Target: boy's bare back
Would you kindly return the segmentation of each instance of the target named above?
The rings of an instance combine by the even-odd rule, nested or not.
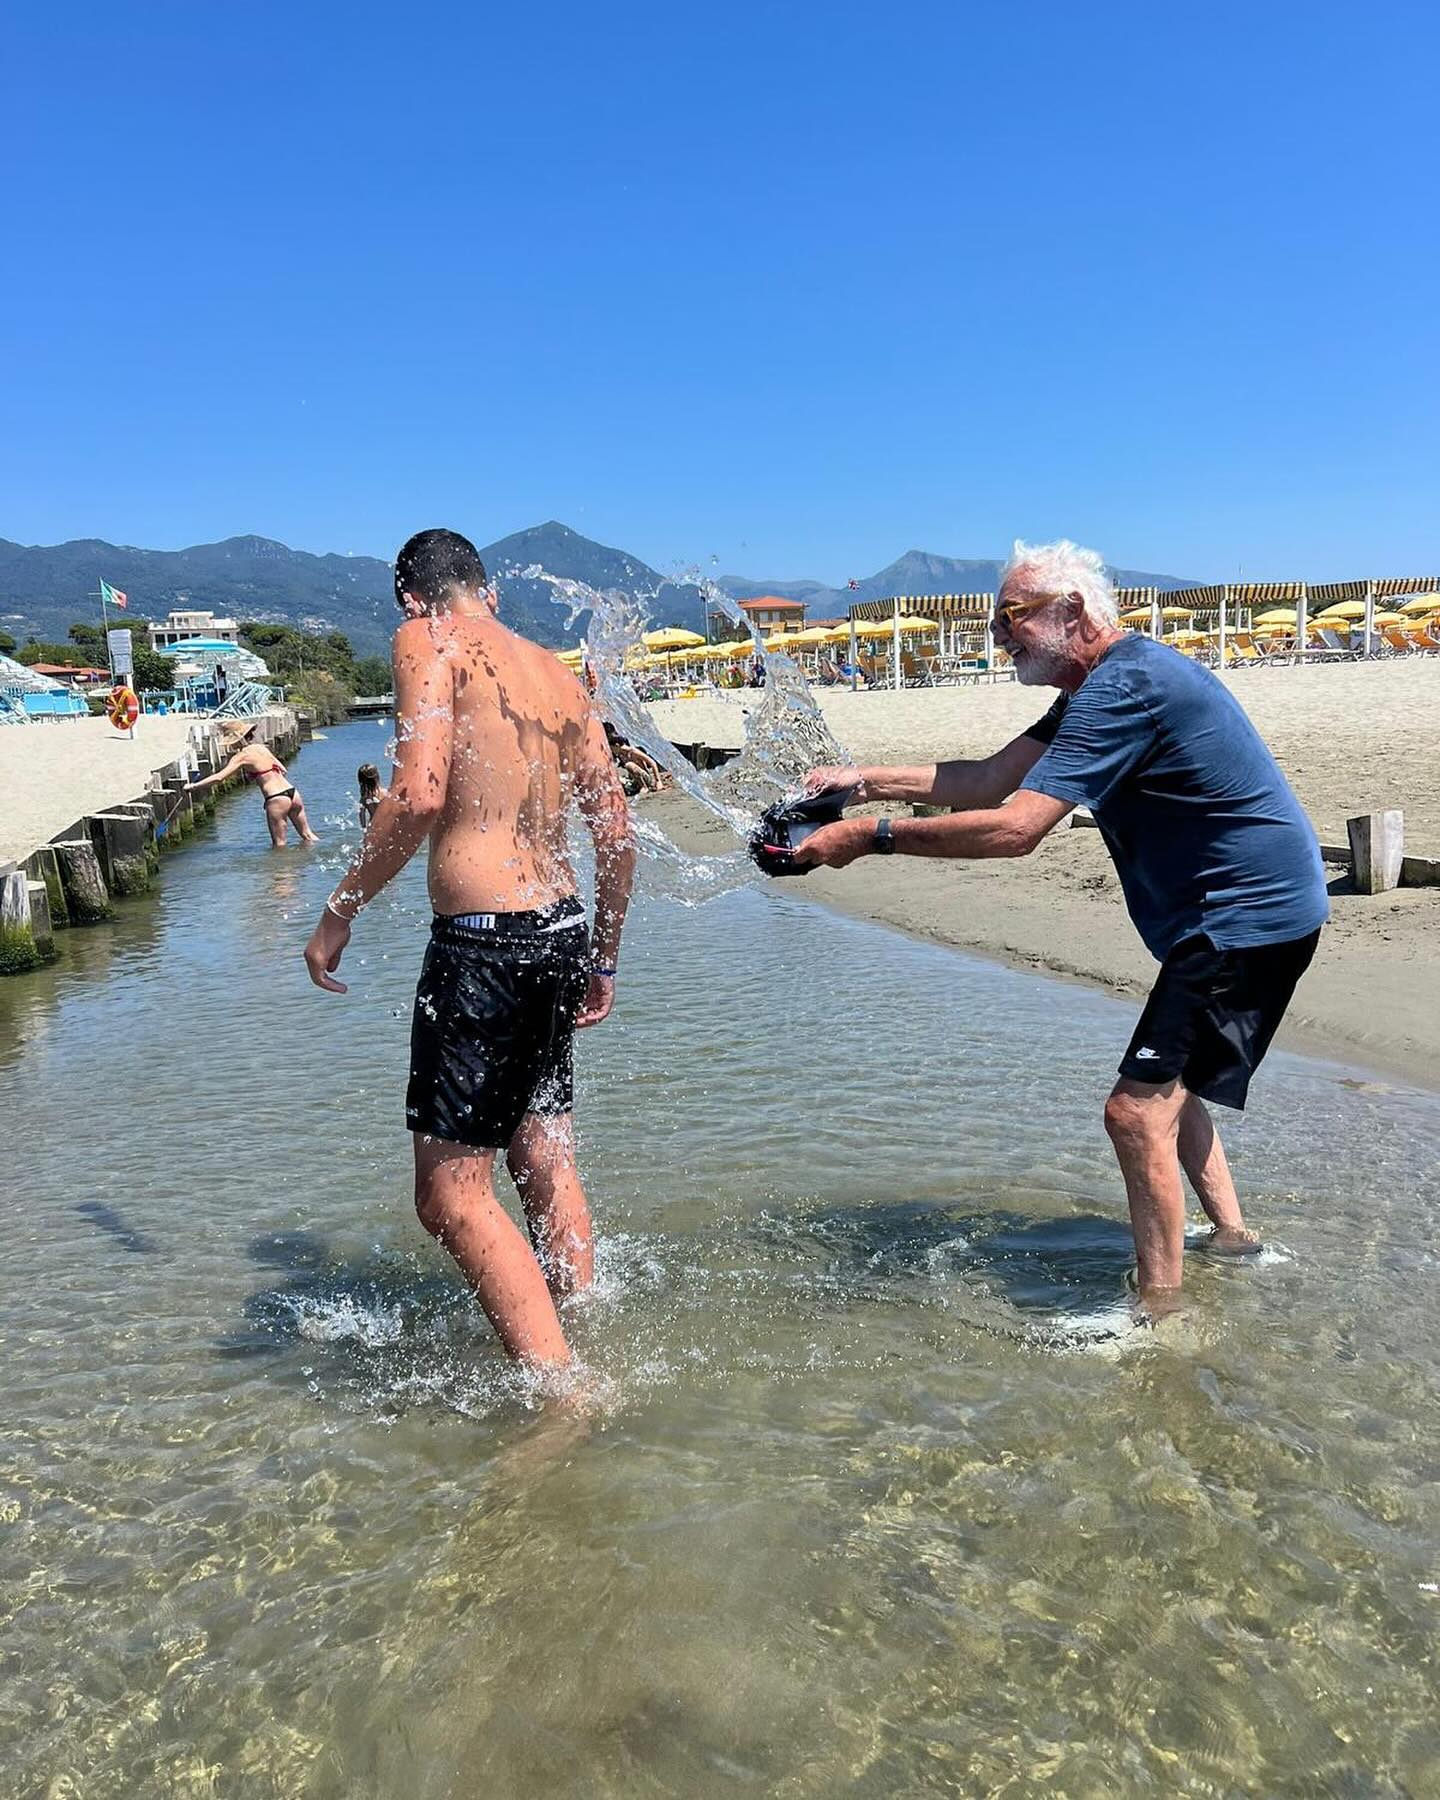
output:
[[[539,908],[576,892],[576,877],[568,856],[566,823],[572,801],[611,776],[602,730],[578,681],[551,653],[503,627],[493,615],[451,614],[408,621],[396,636],[396,656],[424,664],[421,702],[399,728],[422,736],[449,711],[450,741],[442,813],[430,836],[429,891],[435,913],[446,915],[480,911],[518,911]]]

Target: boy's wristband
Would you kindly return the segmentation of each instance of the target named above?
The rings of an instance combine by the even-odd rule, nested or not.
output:
[[[606,978],[614,979],[618,970],[614,967],[607,967],[596,964],[591,964],[591,973]]]

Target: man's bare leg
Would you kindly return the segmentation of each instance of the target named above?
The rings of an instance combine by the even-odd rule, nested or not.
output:
[[[1188,1094],[1179,1118],[1177,1145],[1180,1161],[1201,1205],[1214,1228],[1208,1245],[1220,1251],[1241,1252],[1259,1247],[1259,1239],[1247,1229],[1221,1140],[1206,1105],[1195,1094]]]
[[[594,1264],[591,1220],[576,1161],[572,1114],[544,1116],[530,1113],[524,1118],[509,1147],[506,1162],[524,1207],[532,1241],[548,1282],[550,1293],[558,1301],[588,1287],[593,1282]]]
[[[446,1247],[461,1269],[510,1356],[536,1366],[564,1366],[571,1357],[545,1277],[529,1244],[496,1198],[493,1187],[494,1151],[477,1149],[416,1133],[414,1137],[416,1209],[422,1225]]]
[[[1116,1084],[1105,1106],[1105,1121],[1125,1182],[1136,1252],[1140,1295],[1144,1302],[1172,1300],[1182,1284],[1185,1208],[1177,1144],[1180,1115],[1189,1097],[1178,1079],[1162,1084],[1147,1084],[1122,1077]]]

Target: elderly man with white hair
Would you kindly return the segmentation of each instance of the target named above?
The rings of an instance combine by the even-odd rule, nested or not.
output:
[[[948,816],[845,819],[814,832],[795,853],[797,861],[840,868],[868,853],[964,858],[1026,855],[1078,804],[1090,808],[1114,861],[1132,921],[1161,967],[1105,1107],[1105,1122],[1126,1183],[1142,1303],[1159,1311],[1181,1286],[1184,1239],[1183,1167],[1213,1228],[1206,1245],[1219,1254],[1243,1254],[1259,1247],[1245,1224],[1224,1152],[1204,1100],[1243,1110],[1249,1085],[1316,947],[1329,905],[1318,844],[1305,814],[1244,710],[1212,673],[1163,644],[1119,628],[1113,592],[1099,555],[1066,541],[1040,547],[1018,543],[1002,577],[993,621],[996,643],[1010,652],[1021,683],[1059,687],[1061,696],[1037,723],[987,759],[909,768],[817,768],[808,780],[815,793],[856,786],[856,801],[913,802],[952,808]]]

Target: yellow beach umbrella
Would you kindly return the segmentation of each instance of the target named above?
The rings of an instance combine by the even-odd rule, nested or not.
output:
[[[1363,620],[1366,611],[1364,601],[1355,600],[1338,603],[1327,608],[1313,617],[1328,624],[1342,620]]]
[[[1121,622],[1129,625],[1148,624],[1151,618],[1151,610],[1148,606],[1143,608],[1133,608],[1121,613],[1119,617]]]
[[[937,622],[921,617],[906,615],[899,620],[899,627],[902,634],[937,634],[940,628]]]
[[[699,647],[705,643],[704,637],[679,627],[666,627],[645,633],[642,640],[646,648],[654,652],[671,652]]]
[[[857,623],[855,628],[857,638],[864,640],[873,640],[890,638],[893,629],[891,624],[868,620]]]
[[[850,636],[849,626],[837,626],[824,631],[823,639],[825,643],[835,645],[848,644]]]
[[[1255,626],[1286,625],[1293,626],[1297,621],[1297,611],[1293,608],[1279,608],[1269,610],[1254,619]]]
[[[1175,621],[1188,620],[1194,617],[1194,609],[1175,606],[1165,606],[1160,609],[1160,616],[1163,621]]]
[[[797,646],[817,646],[827,641],[828,633],[827,628],[817,626],[803,629],[789,638],[789,642]]]
[[[1193,644],[1208,641],[1205,633],[1197,630],[1177,630],[1165,634],[1163,641],[1172,644]]]
[[[1378,627],[1401,625],[1411,622],[1403,613],[1395,611],[1377,611],[1374,615],[1373,624]]]
[[[1400,605],[1399,612],[1410,617],[1428,614],[1440,609],[1440,594],[1415,595]]]

